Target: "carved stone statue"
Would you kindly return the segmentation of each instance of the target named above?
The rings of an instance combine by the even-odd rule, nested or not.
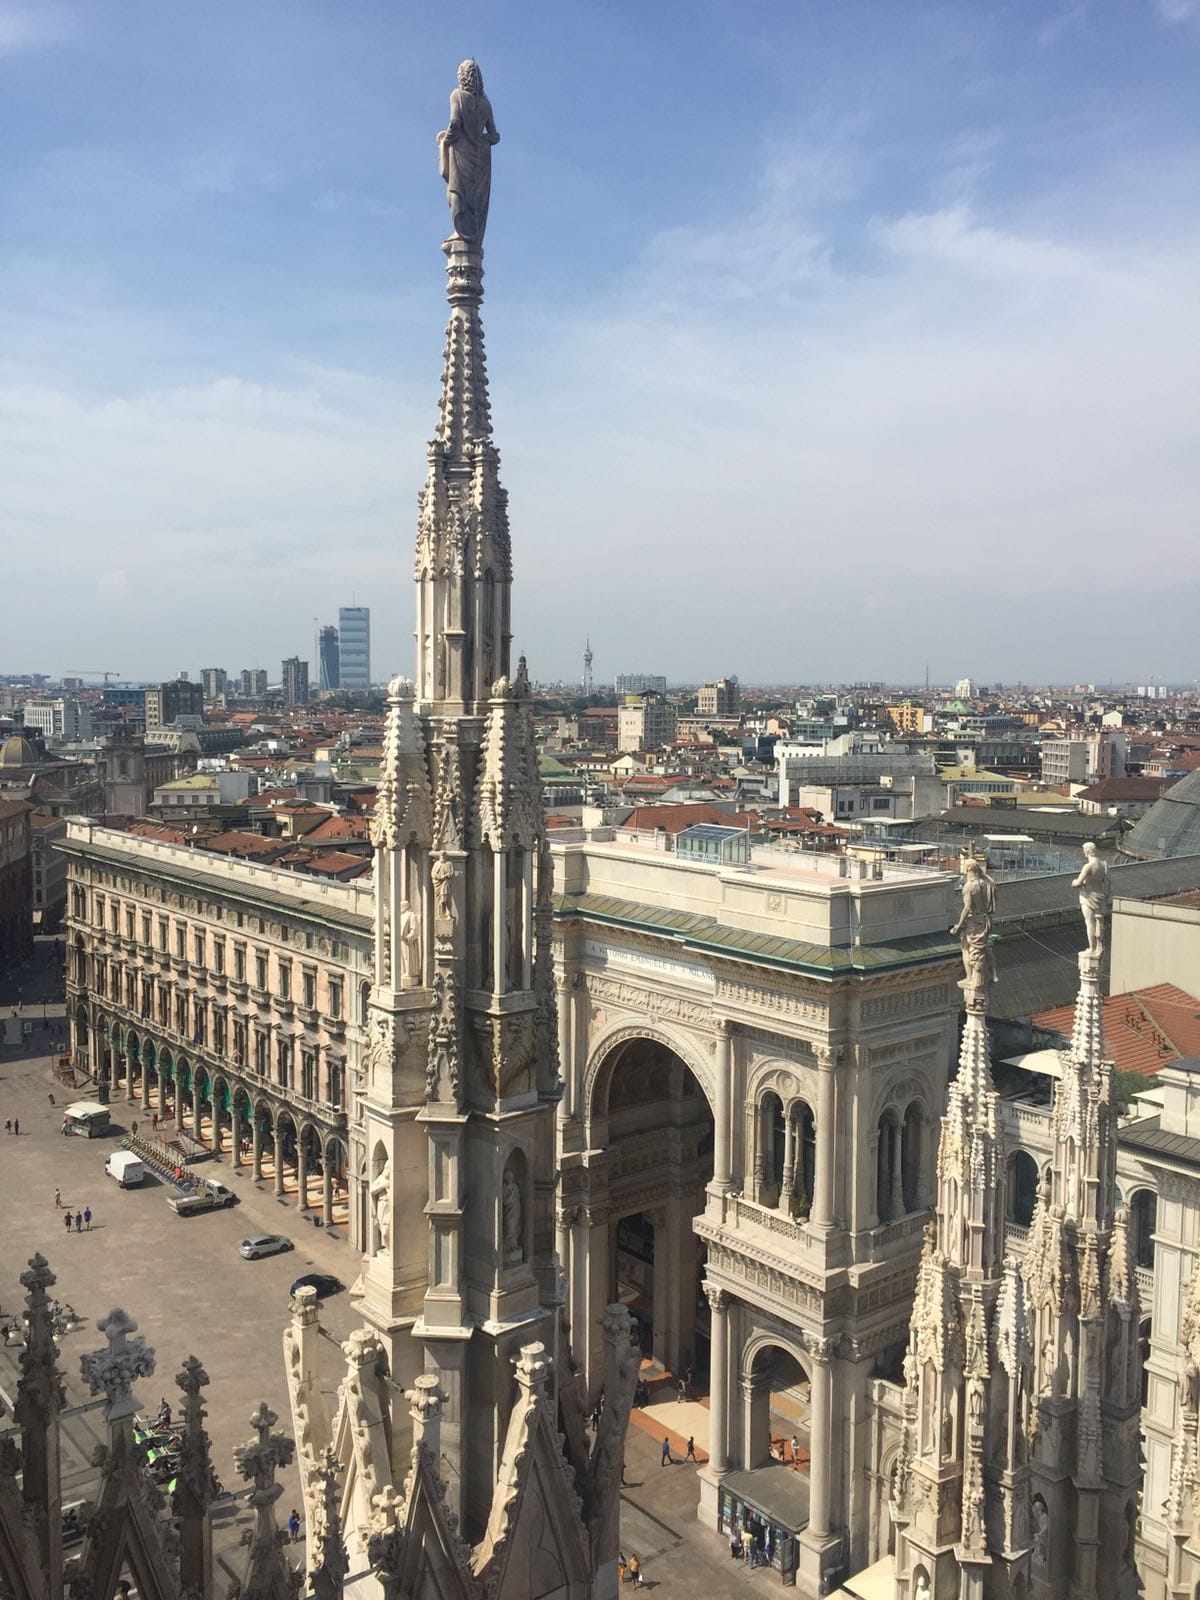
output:
[[[993,977],[988,947],[995,904],[995,883],[978,859],[971,855],[963,859],[962,912],[950,932],[959,935],[965,976],[958,986],[968,994],[985,990]]]
[[[1033,1559],[1036,1564],[1044,1567],[1046,1563],[1048,1539],[1048,1513],[1044,1501],[1039,1497],[1034,1500],[1032,1509],[1033,1531]]]
[[[1088,840],[1083,847],[1085,861],[1080,873],[1073,881],[1073,886],[1080,890],[1079,900],[1088,940],[1087,955],[1097,960],[1102,958],[1105,946],[1105,917],[1111,902],[1111,886],[1108,865],[1098,854],[1095,844]]]
[[[432,880],[435,892],[437,916],[443,920],[452,923],[455,919],[453,892],[455,873],[454,865],[446,855],[438,855],[433,862],[432,871]]]
[[[373,1199],[376,1223],[379,1234],[381,1250],[386,1250],[390,1247],[391,1215],[391,1193],[390,1160],[385,1159],[382,1169],[370,1184],[370,1193]]]
[[[523,1210],[520,1189],[512,1169],[505,1169],[502,1186],[503,1249],[505,1263],[524,1260],[523,1235]]]
[[[476,61],[468,59],[458,67],[458,87],[451,93],[449,126],[438,137],[439,171],[446,184],[454,234],[477,245],[481,245],[486,227],[490,197],[491,171],[491,147],[499,141],[489,100],[484,93],[482,75]]]
[[[931,1600],[931,1590],[928,1576],[923,1569],[919,1571],[914,1589],[914,1600]]]
[[[401,985],[407,987],[419,984],[421,977],[421,939],[418,919],[410,903],[405,900],[400,903],[398,925]]]

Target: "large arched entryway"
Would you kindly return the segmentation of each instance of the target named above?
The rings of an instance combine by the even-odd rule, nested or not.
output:
[[[628,1304],[638,1324],[643,1353],[675,1375],[691,1372],[698,1386],[708,1366],[709,1311],[700,1289],[705,1251],[695,1234],[693,1220],[704,1208],[706,1186],[713,1176],[714,1125],[709,1103],[694,1074],[679,1055],[661,1040],[638,1036],[615,1045],[601,1063],[592,1093],[590,1147],[605,1150],[607,1237],[598,1239],[593,1227],[590,1249],[607,1248],[606,1296]]]

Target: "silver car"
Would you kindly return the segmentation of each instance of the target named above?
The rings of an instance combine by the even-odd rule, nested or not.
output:
[[[246,1259],[255,1259],[289,1251],[294,1248],[293,1242],[287,1237],[275,1234],[262,1233],[249,1236],[242,1240],[239,1246],[239,1254]]]

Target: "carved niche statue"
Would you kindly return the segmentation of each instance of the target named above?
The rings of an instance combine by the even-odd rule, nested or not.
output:
[[[1088,938],[1087,955],[1096,960],[1102,959],[1105,946],[1105,917],[1111,901],[1111,886],[1108,865],[1098,854],[1095,844],[1088,840],[1083,847],[1085,861],[1080,873],[1073,881],[1073,887],[1080,889],[1079,900]]]
[[[421,945],[420,928],[417,916],[409,902],[405,900],[400,903],[398,923],[401,986],[408,987],[419,985],[421,978]]]
[[[963,857],[962,912],[949,932],[959,935],[965,976],[958,985],[968,995],[986,990],[993,977],[988,948],[995,903],[995,883],[976,856],[970,854]]]
[[[432,869],[432,878],[435,894],[437,915],[441,919],[452,924],[456,918],[453,897],[455,869],[451,860],[445,854],[440,854],[434,858]]]
[[[391,1215],[391,1192],[390,1159],[385,1159],[382,1169],[370,1184],[370,1193],[373,1199],[375,1218],[380,1240],[380,1250],[385,1251],[390,1247]]]
[[[505,1168],[502,1187],[503,1255],[506,1265],[524,1260],[523,1234],[523,1208],[519,1184],[511,1168]]]
[[[480,246],[486,227],[490,197],[491,171],[491,147],[499,141],[489,100],[484,93],[482,75],[476,61],[468,59],[458,67],[458,86],[451,92],[449,125],[438,137],[439,171],[446,184],[454,235]]]

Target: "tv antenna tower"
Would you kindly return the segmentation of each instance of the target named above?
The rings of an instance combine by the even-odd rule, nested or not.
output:
[[[593,677],[592,673],[593,655],[590,644],[590,634],[586,639],[583,657],[584,669],[582,683],[582,693],[586,696],[590,696],[593,691]]]

